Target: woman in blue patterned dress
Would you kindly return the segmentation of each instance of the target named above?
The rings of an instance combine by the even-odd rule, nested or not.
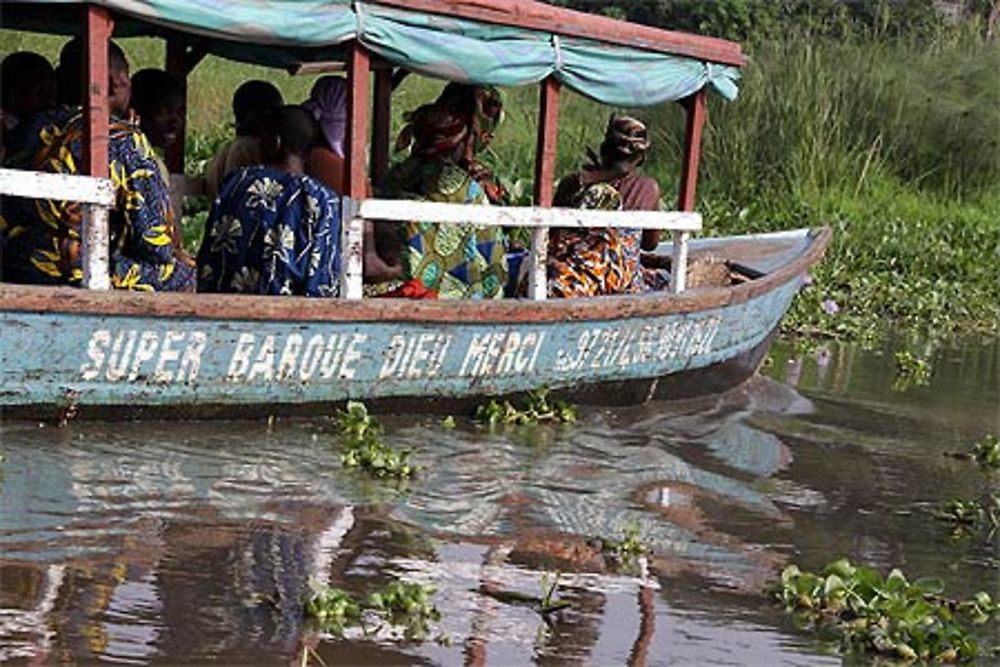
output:
[[[305,157],[316,136],[315,123],[307,111],[297,106],[283,106],[272,111],[268,118],[263,145],[265,164],[240,169],[227,176],[212,207],[197,260],[199,292],[214,292],[333,297],[338,295],[340,223],[340,200],[333,191],[303,173]]]
[[[167,187],[157,167],[151,146],[140,129],[125,119],[130,95],[129,66],[119,46],[109,42],[109,104],[111,113],[108,142],[110,177],[116,189],[116,206],[110,213],[111,245],[110,283],[117,288],[150,291],[190,291],[194,285],[194,271],[189,260],[177,252],[169,233],[175,221]],[[3,277],[10,282],[78,285],[82,282],[81,243],[82,206],[78,202],[5,198],[0,223],[4,250]],[[7,164],[12,167],[52,173],[77,174],[82,157],[84,127],[80,102],[81,96],[82,44],[75,38],[61,52],[58,73],[62,106],[19,126]]]

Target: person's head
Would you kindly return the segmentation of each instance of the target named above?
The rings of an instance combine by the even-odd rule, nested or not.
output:
[[[601,164],[605,167],[632,165],[638,166],[642,164],[650,147],[650,142],[646,125],[637,119],[629,116],[612,116],[609,120],[606,130],[604,139],[599,149]]]
[[[309,99],[301,105],[311,113],[319,125],[321,132],[321,137],[329,149],[339,156],[344,156],[343,145],[345,136],[347,120],[347,85],[344,78],[333,76],[324,76],[316,81],[311,91]]]
[[[283,105],[283,99],[279,90],[271,83],[260,80],[250,80],[240,85],[235,92],[232,101],[232,107],[238,136],[260,136],[264,128],[264,121],[272,110]]]
[[[37,53],[25,51],[9,54],[0,65],[0,107],[19,118],[26,118],[55,107],[55,70],[49,61]]]
[[[492,141],[496,127],[503,118],[502,98],[496,88],[449,83],[434,103],[420,107],[406,116],[407,122],[397,141],[397,151],[412,145],[412,154],[449,158],[456,161],[469,160]]]
[[[65,104],[78,105],[83,103],[83,85],[82,78],[84,54],[82,40],[74,38],[63,47],[56,72],[58,101]],[[109,87],[108,91],[110,111],[121,116],[127,115],[131,88],[128,63],[124,53],[120,47],[109,39],[108,46]]]
[[[141,128],[153,146],[164,149],[179,139],[185,113],[183,85],[177,78],[163,70],[155,69],[145,69],[136,73],[131,80],[131,107],[138,115]]]
[[[265,162],[270,165],[282,167],[294,171],[301,171],[306,155],[316,140],[318,131],[315,121],[310,113],[298,105],[283,105],[270,110],[263,123],[262,140],[262,149]]]

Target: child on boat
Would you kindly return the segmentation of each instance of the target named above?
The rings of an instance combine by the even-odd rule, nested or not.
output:
[[[488,146],[503,115],[502,101],[498,89],[449,83],[434,103],[420,107],[406,116],[407,122],[397,141],[397,150],[410,148],[410,157],[393,167],[386,178],[382,193],[387,197],[473,204],[502,203],[506,198],[506,192],[476,155]],[[505,236],[501,227],[423,223],[409,223],[404,227],[403,251],[404,285],[389,295],[416,298],[501,298],[508,274]]]
[[[198,291],[214,292],[333,297],[339,294],[340,201],[335,192],[304,173],[305,156],[315,139],[316,127],[310,114],[299,106],[283,106],[271,111],[265,123],[262,144],[264,164],[240,169],[226,178],[211,210],[197,259],[199,270]]]
[[[644,290],[643,272],[640,262],[640,249],[653,250],[659,241],[659,232],[655,230],[642,231],[624,228],[583,230],[553,229],[550,234],[547,273],[549,295],[555,297],[581,297],[640,292]],[[660,191],[657,182],[637,171],[644,161],[650,145],[646,126],[639,120],[625,115],[610,118],[598,156],[588,149],[590,163],[581,170],[562,179],[554,197],[554,205],[567,207],[612,210],[658,210]]]
[[[108,42],[110,120],[108,142],[110,176],[116,188],[117,204],[110,212],[111,280],[113,287],[147,291],[173,291],[194,289],[194,268],[179,260],[169,234],[174,219],[167,188],[158,170],[148,140],[138,127],[126,120],[131,89],[128,62],[118,45]],[[3,202],[4,253],[3,278],[11,282],[80,285],[83,275],[81,260],[81,204],[57,200],[37,201],[21,198],[5,198]],[[84,126],[82,114],[83,88],[81,81],[83,53],[81,40],[73,39],[63,48],[57,73],[58,95],[64,105],[28,124],[25,147],[10,166],[37,171],[62,174],[77,174],[82,163]]]
[[[217,195],[226,176],[239,168],[263,164],[261,138],[264,121],[270,111],[281,106],[284,102],[280,91],[271,83],[260,80],[251,80],[240,85],[235,92],[232,101],[232,108],[235,119],[235,138],[224,144],[205,167],[205,183],[206,193],[211,199]]]

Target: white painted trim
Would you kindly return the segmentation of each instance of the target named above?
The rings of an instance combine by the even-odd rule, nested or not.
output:
[[[97,290],[109,290],[111,286],[110,281],[110,245],[108,217],[108,208],[100,205],[86,204],[83,206],[82,227],[82,252],[83,286],[88,289]]]
[[[0,195],[22,197],[36,199],[49,199],[61,201],[73,201],[110,207],[116,203],[116,191],[110,179],[79,175],[57,174],[0,168]]]
[[[357,215],[357,201],[345,196],[342,200],[341,262],[340,297],[346,299],[361,299],[363,295],[363,245],[365,221]]]
[[[682,231],[675,231],[673,234],[674,239],[673,244],[673,257],[671,271],[671,278],[670,289],[674,294],[683,292],[686,288],[686,276],[688,257],[689,233]]]
[[[541,228],[561,227],[566,228],[613,228],[617,227],[679,231],[699,231],[702,227],[702,216],[696,212],[613,211],[561,208],[480,206],[421,201],[399,200],[365,199],[358,202],[358,215],[364,219],[407,222],[411,221],[422,222]]]
[[[538,301],[547,299],[547,256],[549,233],[549,228],[537,228],[532,231],[531,247],[528,259],[528,297],[533,300]]]

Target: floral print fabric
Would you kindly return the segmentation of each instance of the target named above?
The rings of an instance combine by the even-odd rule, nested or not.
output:
[[[553,230],[548,248],[547,279],[549,296],[565,298],[637,293],[643,291],[643,280],[640,261],[641,231],[624,228],[601,228],[585,230]],[[578,208],[604,210],[623,210],[622,195],[610,183],[600,182],[577,189],[564,204]]]
[[[310,177],[263,166],[239,169],[226,179],[209,215],[198,258],[198,291],[322,297],[333,297],[339,294],[340,201],[335,193]]]
[[[502,228],[470,225],[423,223],[412,222],[405,225],[403,254],[404,280],[413,283],[404,297],[418,294],[422,297],[490,299],[502,297],[507,278],[506,244]],[[447,161],[412,156],[392,169],[386,180],[387,197],[418,199],[449,203],[488,204],[484,188],[464,170]]]
[[[177,259],[170,234],[174,216],[167,187],[158,171],[153,151],[144,135],[135,125],[112,116],[109,126],[109,148],[110,176],[116,188],[117,202],[109,216],[110,230],[111,283],[116,288],[150,291],[189,290],[194,281],[194,269]],[[23,283],[80,285],[83,276],[81,260],[81,228],[83,207],[78,202],[5,198],[0,224],[3,237],[4,279]],[[30,136],[23,135],[9,163],[13,167],[60,174],[78,174],[82,156],[83,122],[80,107],[61,107],[30,126]]]

